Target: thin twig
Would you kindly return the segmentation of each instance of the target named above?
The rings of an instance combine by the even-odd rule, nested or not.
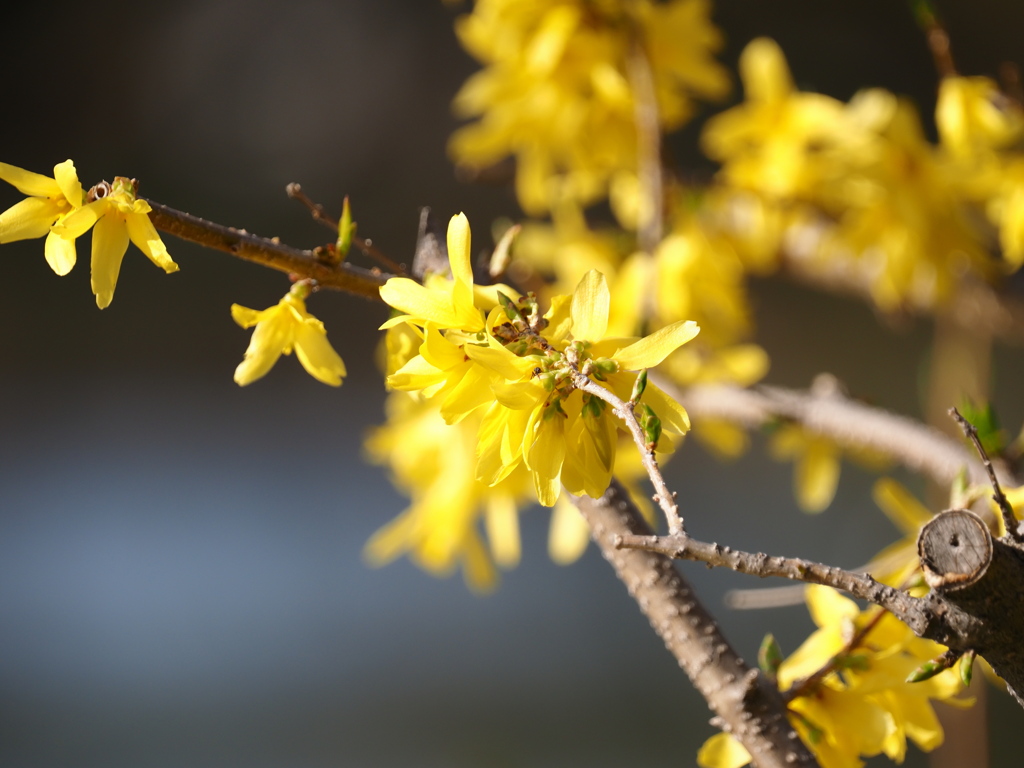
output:
[[[772,556],[762,553],[750,553],[717,544],[700,541],[684,534],[664,536],[622,536],[617,542],[618,547],[637,548],[660,553],[670,557],[701,562],[711,567],[726,567],[732,570],[761,577],[778,577],[835,588],[878,605],[892,612],[918,634],[924,632],[922,601],[894,588],[878,582],[869,575],[846,570],[803,559]]]
[[[937,71],[941,77],[951,77],[957,74],[950,48],[950,39],[948,33],[938,17],[931,0],[910,0],[915,16],[925,35]]]
[[[1015,541],[1020,542],[1024,541],[1024,534],[1019,530],[1018,523],[1008,500],[1001,488],[990,459],[980,440],[976,427],[963,417],[956,408],[952,407],[947,412],[961,428],[973,444],[980,457],[986,471],[994,492],[992,497],[999,508],[1006,533]]]
[[[576,388],[599,398],[612,407],[614,415],[624,422],[631,434],[640,452],[643,465],[656,491],[654,499],[664,513],[671,533],[676,534],[684,532],[684,525],[674,493],[670,491],[662,475],[656,459],[654,447],[648,444],[647,439],[631,405],[585,375],[580,371],[574,349],[570,347],[565,353],[570,365],[572,381]]]
[[[392,276],[375,269],[369,270],[345,263],[331,264],[318,260],[313,251],[295,249],[276,240],[258,237],[245,231],[217,224],[171,208],[151,200],[147,200],[152,209],[150,219],[158,230],[201,245],[226,252],[239,258],[287,273],[316,280],[320,287],[343,291],[377,301],[382,301],[378,289]]]
[[[651,255],[663,237],[664,225],[664,189],[661,153],[661,132],[658,107],[650,62],[638,35],[634,35],[627,61],[627,72],[634,97],[634,115],[637,137],[637,162],[641,193],[640,219],[638,223],[638,237],[640,250]]]
[[[315,221],[324,225],[337,235],[339,226],[338,221],[326,213],[324,206],[314,201],[305,194],[300,184],[293,182],[286,185],[286,194],[304,205],[310,212]],[[405,266],[396,262],[374,246],[370,240],[353,235],[351,243],[366,255],[376,260],[387,269],[397,274],[404,275],[407,271]]]

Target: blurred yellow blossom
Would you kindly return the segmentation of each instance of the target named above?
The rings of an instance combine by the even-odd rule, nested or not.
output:
[[[116,176],[112,185],[103,181],[90,190],[85,205],[69,214],[54,226],[52,231],[72,243],[92,227],[91,283],[98,307],[102,309],[111,303],[122,261],[130,240],[155,264],[168,273],[178,271],[178,265],[172,260],[148,215],[152,207],[144,200],[137,198],[137,185],[135,180]]]
[[[460,116],[481,118],[455,132],[449,151],[462,165],[486,167],[511,154],[517,158],[516,189],[521,206],[530,214],[538,214],[566,200],[590,203],[605,195],[611,178],[621,172],[633,172],[636,165],[635,97],[629,79],[629,56],[642,54],[649,64],[661,125],[669,131],[683,124],[692,112],[692,97],[719,98],[729,86],[725,71],[710,56],[722,43],[709,18],[709,3],[705,0],[671,0],[667,2],[608,0],[596,3],[579,0],[477,0],[472,13],[460,18],[455,29],[465,49],[487,66],[469,79],[455,98],[455,110]]]
[[[0,162],[0,179],[12,185],[28,197],[0,214],[0,244],[46,236],[44,251],[47,262],[58,275],[66,275],[76,263],[76,254],[74,244],[51,231],[51,227],[83,204],[84,193],[72,161],[67,160],[54,166],[54,178],[48,177]]]
[[[854,602],[828,587],[810,586],[806,590],[807,605],[818,628],[779,668],[777,682],[787,701],[792,724],[824,768],[855,768],[864,764],[860,758],[883,753],[896,762],[904,761],[908,739],[927,752],[942,744],[943,732],[932,705],[933,700],[966,707],[973,701],[956,698],[962,687],[955,669],[948,669],[921,683],[906,683],[906,678],[924,662],[941,655],[943,646],[915,637],[907,627],[890,614],[872,606],[862,612]],[[711,737],[698,754],[698,764],[705,768],[737,768],[750,762],[749,754],[726,733]]]
[[[323,323],[307,311],[304,300],[310,292],[309,281],[300,281],[275,305],[259,312],[234,303],[231,308],[232,317],[243,328],[256,326],[242,362],[236,368],[234,379],[240,386],[245,386],[266,375],[282,354],[290,354],[293,350],[305,370],[320,382],[339,387],[346,372],[345,365],[328,341]]]

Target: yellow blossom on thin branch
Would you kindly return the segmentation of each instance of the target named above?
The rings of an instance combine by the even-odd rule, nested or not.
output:
[[[12,185],[29,197],[0,214],[0,244],[46,236],[44,249],[47,262],[58,275],[65,275],[71,270],[77,260],[74,244],[52,232],[51,228],[82,205],[84,194],[72,161],[67,160],[54,166],[54,177],[48,177],[0,162],[0,179]]]
[[[309,281],[300,281],[275,305],[259,312],[234,303],[231,308],[232,317],[243,328],[256,327],[245,354],[245,358],[236,369],[233,379],[242,387],[266,375],[282,354],[289,354],[294,350],[304,369],[316,379],[332,386],[339,386],[347,372],[344,363],[327,339],[323,323],[307,311],[304,299],[309,295],[311,288]]]
[[[89,190],[86,204],[66,217],[53,228],[53,232],[72,243],[89,229],[93,229],[91,256],[91,283],[98,307],[102,309],[111,303],[123,258],[131,241],[155,264],[168,273],[179,271],[178,265],[172,260],[148,215],[151,209],[147,201],[137,198],[137,181],[123,177],[115,177],[113,184],[102,182]]]

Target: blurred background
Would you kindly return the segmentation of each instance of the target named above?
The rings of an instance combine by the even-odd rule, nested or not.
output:
[[[439,581],[403,561],[374,571],[360,557],[365,539],[406,505],[381,471],[362,462],[360,443],[367,428],[382,419],[382,378],[370,360],[383,307],[329,291],[309,299],[351,372],[340,391],[318,384],[287,357],[264,380],[242,390],[231,379],[250,336],[231,321],[229,304],[269,307],[288,289],[285,276],[166,238],[181,272],[167,277],[133,248],[127,253],[114,303],[100,313],[89,290],[87,244],[73,273],[60,279],[47,268],[39,240],[3,246],[0,442],[0,765],[57,767],[262,766],[657,766],[693,763],[696,748],[712,733],[707,710],[596,551],[566,569],[546,560],[546,511],[524,515],[524,561],[492,596],[475,596],[456,577]],[[481,246],[490,220],[517,212],[511,191],[460,186],[445,155],[451,97],[476,66],[458,47],[451,26],[458,9],[416,0],[291,0],[287,2],[198,1],[144,4],[22,3],[4,13],[2,161],[43,173],[73,157],[85,187],[118,174],[140,178],[141,193],[174,207],[304,248],[332,239],[283,190],[293,180],[333,211],[351,194],[360,233],[399,261],[411,259],[420,205],[432,205],[441,219],[466,210]],[[847,464],[833,508],[816,518],[800,514],[791,495],[791,466],[771,463],[758,439],[747,457],[726,466],[689,444],[671,467],[690,525],[704,538],[856,567],[897,534],[870,501],[871,474]],[[721,1],[713,16],[728,38],[721,59],[731,67],[750,38],[770,34],[783,46],[799,86],[847,99],[861,86],[880,85],[915,98],[929,122],[937,84],[931,59],[907,5],[887,0],[826,4],[805,0]],[[921,414],[919,386],[932,330],[923,320],[891,328],[860,304],[773,280],[753,285],[760,340],[772,356],[771,383],[804,387],[822,370],[838,375],[855,395],[910,415]],[[1024,6],[1007,0],[941,3],[963,73],[995,75],[1002,61],[1024,62]],[[683,565],[747,658],[770,629],[790,653],[812,627],[802,607],[738,614],[722,607],[723,593],[750,580]],[[1010,430],[1021,424],[1021,350],[996,346],[993,398]],[[998,737],[1022,715],[1004,694],[992,694],[990,717]],[[675,143],[682,164],[710,171],[695,149],[696,124]],[[996,748],[994,766],[1017,765],[1013,750]],[[0,210],[22,198],[3,184]]]

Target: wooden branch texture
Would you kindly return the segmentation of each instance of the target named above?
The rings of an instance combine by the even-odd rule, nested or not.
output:
[[[795,768],[818,765],[816,761],[787,720],[784,701],[773,685],[756,669],[748,667],[725,639],[713,618],[700,603],[687,582],[677,571],[669,558],[657,553],[619,548],[616,542],[624,535],[646,536],[653,533],[615,480],[601,499],[581,497],[575,501],[591,529],[593,539],[665,644],[716,715],[715,724],[733,735],[750,753],[756,768]]]

